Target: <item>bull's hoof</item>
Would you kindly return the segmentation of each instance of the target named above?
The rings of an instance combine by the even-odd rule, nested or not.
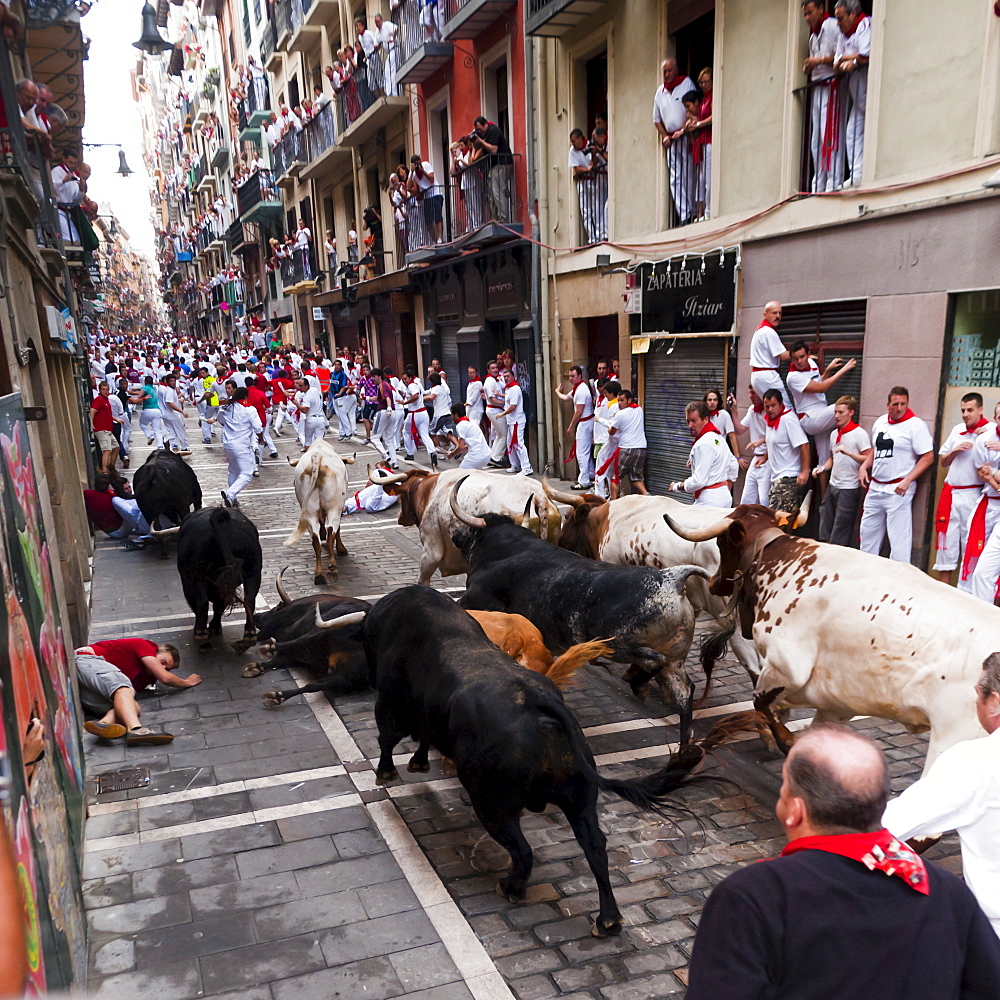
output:
[[[322,586],[327,584],[327,580],[326,575],[322,574],[316,574],[314,577],[314,584],[318,586]]]
[[[208,631],[195,631],[193,635],[193,641],[200,650],[208,650],[212,648],[212,642],[211,637]]]
[[[222,635],[222,628],[221,623],[211,623],[208,627],[209,634],[214,635]]]
[[[376,771],[376,786],[383,786],[394,781],[400,780],[399,774],[396,768],[394,767],[387,771]]]
[[[526,894],[526,886],[515,882],[512,876],[508,875],[499,879],[496,885],[496,891],[502,897],[513,903],[518,903],[524,901]]]
[[[609,919],[598,917],[595,921],[591,928],[591,935],[598,938],[620,935],[622,928],[621,918]]]
[[[234,653],[241,654],[252,648],[255,644],[255,640],[252,638],[243,638],[243,639],[232,642],[230,645]]]
[[[453,759],[449,757],[442,757],[442,772],[444,777],[453,777],[457,775],[457,770]]]
[[[262,661],[268,661],[274,658],[276,654],[276,642],[272,639],[260,645],[258,652],[259,659]]]
[[[428,761],[418,761],[415,757],[410,759],[407,765],[407,771],[411,773],[427,773],[430,769],[430,765]]]
[[[262,697],[262,703],[264,707],[272,708],[281,705],[284,700],[280,692],[275,691],[265,693]]]
[[[260,663],[252,662],[244,665],[241,671],[241,676],[248,678],[252,678],[260,676],[264,671],[263,667]]]

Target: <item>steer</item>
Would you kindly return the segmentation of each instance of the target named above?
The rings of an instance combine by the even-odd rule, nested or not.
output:
[[[315,555],[314,581],[316,585],[325,585],[330,577],[337,577],[336,556],[348,554],[340,538],[340,522],[348,490],[346,464],[354,464],[354,457],[341,456],[334,447],[323,439],[318,439],[296,462],[289,458],[289,464],[295,469],[294,484],[296,498],[300,508],[299,521],[283,545],[292,546],[305,535],[310,535]],[[323,569],[322,542],[327,546],[328,566],[325,574]]]
[[[703,567],[684,565],[661,570],[646,567],[618,566],[586,558],[544,542],[503,515],[471,516],[458,505],[456,483],[449,498],[456,517],[466,526],[453,537],[468,562],[467,590],[459,603],[468,609],[497,610],[522,614],[538,627],[548,648],[559,653],[572,644],[610,635],[611,659],[629,665],[624,677],[637,695],[653,677],[657,680],[665,703],[679,711],[682,743],[689,737],[694,686],[683,667],[694,633],[695,613],[683,590],[690,576],[709,577]]]
[[[510,901],[523,901],[533,862],[532,852],[520,828],[522,810],[541,812],[550,802],[564,811],[598,885],[599,911],[591,933],[598,936],[621,933],[621,917],[610,884],[605,838],[597,818],[597,794],[608,791],[644,809],[663,814],[671,792],[692,780],[689,772],[702,758],[701,748],[688,744],[668,766],[644,777],[618,781],[601,776],[577,721],[550,680],[521,668],[494,646],[477,624],[446,596],[426,587],[410,586],[386,595],[364,620],[363,640],[377,694],[374,708],[380,752],[375,781],[381,786],[399,778],[391,756],[399,741],[409,736],[420,744],[407,766],[410,772],[427,772],[430,746],[452,760],[477,816],[491,837],[511,854],[512,870],[498,881],[498,891]],[[531,534],[510,524],[512,531]]]
[[[539,484],[526,477],[505,477],[481,471],[450,470],[434,474],[423,470],[409,470],[404,473],[389,473],[377,468],[368,470],[372,482],[382,485],[386,493],[400,497],[399,525],[418,526],[422,550],[418,583],[428,585],[436,569],[444,576],[466,573],[467,563],[452,541],[453,533],[462,526],[451,510],[448,497],[455,483],[461,482],[460,500],[464,509],[474,514],[501,513],[518,520],[530,505],[536,505],[537,518],[532,518],[525,526],[555,543],[559,539],[560,517],[558,509],[547,499]]]
[[[254,607],[261,580],[262,554],[257,527],[239,510],[220,508],[202,508],[188,515],[181,523],[177,543],[177,565],[185,598],[195,616],[194,641],[203,651],[211,648],[213,634],[221,634],[221,618],[224,610],[243,605],[246,615],[243,639],[232,644],[233,650],[240,654],[255,643]],[[213,609],[212,620],[208,621],[209,603]]]
[[[712,525],[696,531],[681,526],[667,514],[664,520],[683,538],[700,543],[717,538],[722,562],[710,588],[723,598],[734,593],[744,636],[753,638],[763,666],[755,688],[759,706],[766,709],[817,708],[816,721],[846,721],[859,713],[901,722],[912,734],[931,730],[924,771],[949,745],[984,735],[977,719],[974,686],[985,658],[997,649],[1000,638],[1000,610],[929,577],[915,567],[837,545],[788,536],[771,510],[759,505],[742,505]],[[770,721],[776,738],[788,744],[789,736],[772,713]]]
[[[197,510],[202,508],[202,493],[196,474],[181,457],[166,449],[159,449],[152,452],[142,466],[136,470],[133,480],[133,493],[141,513],[159,542],[161,558],[167,559],[166,538],[176,534],[182,519],[192,509]]]
[[[587,557],[621,565],[650,566],[657,569],[688,564],[699,565],[710,574],[718,572],[719,549],[714,543],[692,543],[676,535],[662,522],[665,513],[678,518],[687,527],[700,528],[717,522],[726,511],[713,508],[694,507],[666,497],[631,495],[609,501],[594,494],[573,494],[556,491],[544,477],[542,486],[551,500],[571,505],[562,527],[560,546]],[[760,662],[753,644],[731,625],[724,624],[723,629],[704,643],[701,653],[702,665],[709,681],[716,657],[721,655],[727,640],[734,654],[755,683],[760,671]],[[725,601],[710,592],[707,582],[698,576],[688,580],[686,592],[696,612],[704,612],[722,624],[730,615]]]

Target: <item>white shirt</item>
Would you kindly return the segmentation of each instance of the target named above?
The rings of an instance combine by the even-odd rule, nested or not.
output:
[[[179,405],[178,393],[175,389],[165,385],[158,385],[156,389],[162,415],[168,418],[172,418],[179,415],[169,404]]]
[[[568,160],[568,164],[571,177],[575,177],[575,172],[574,168],[581,167],[591,170],[591,159],[590,154],[581,149],[571,146],[569,150]]]
[[[296,248],[308,247],[311,239],[311,232],[308,227],[302,227],[296,231],[294,244]]]
[[[749,429],[750,441],[760,440],[763,442],[766,437],[766,429],[765,416],[762,408],[758,413],[751,404],[747,409],[741,422]],[[762,455],[767,453],[766,443],[762,443],[754,449],[754,455]]]
[[[634,404],[627,406],[618,406],[610,422],[615,431],[614,435],[609,433],[609,443],[623,449],[645,449],[647,445],[644,429],[644,416],[642,408]],[[727,453],[732,454],[726,446]],[[735,478],[735,474],[727,478]]]
[[[1000,936],[1000,775],[1000,729],[987,737],[957,743],[943,752],[924,776],[887,805],[881,822],[896,836],[903,839],[953,830],[959,833],[964,878],[996,932]]]
[[[808,41],[810,58],[821,57],[825,58],[834,57],[841,34],[838,23],[834,17],[828,16],[822,21],[819,31],[814,34],[811,30]],[[822,64],[811,69],[810,80],[814,82],[832,78],[835,74],[832,64]]]
[[[996,429],[996,425],[991,425],[993,430],[988,429],[986,433],[977,436],[972,451],[972,464],[976,469],[984,465],[989,465],[995,473],[1000,471],[1000,451],[993,451],[986,447],[989,443],[1000,443],[1000,438]],[[991,485],[983,483],[983,495],[990,497],[996,497],[1000,495]]]
[[[738,461],[722,437],[718,433],[710,432],[703,434],[694,441],[690,453],[691,473],[683,483],[684,491],[693,495],[706,487],[736,479],[739,471]],[[629,447],[623,443],[619,442],[620,447]],[[619,415],[624,411],[619,407]]]
[[[424,393],[422,382],[415,377],[412,382],[405,387],[406,399],[415,394],[417,396],[413,401],[406,404],[406,410],[412,412],[418,411],[426,408],[423,397]]]
[[[813,381],[821,381],[819,369],[815,362],[810,359],[810,367],[805,371],[800,371],[791,366],[786,377],[786,384],[791,394],[794,409],[799,415],[827,407],[826,393],[806,392],[806,386]]]
[[[473,416],[477,414],[481,416],[484,410],[483,389],[483,382],[477,379],[468,383],[465,403],[468,415]]]
[[[247,449],[251,449],[256,434],[262,433],[262,426],[258,412],[254,407],[237,402],[220,407],[218,420],[223,426],[222,443],[224,447]]]
[[[609,432],[608,428],[611,422],[611,414],[609,411],[609,401],[602,394],[598,399],[595,410],[594,431],[593,436],[595,445],[602,445],[607,443],[609,439]]]
[[[472,420],[465,418],[456,421],[456,435],[468,445],[468,456],[472,462],[490,458],[491,452],[485,437],[478,424]]]
[[[108,396],[113,420],[124,423],[125,421],[125,411],[121,400],[116,393],[113,392]]]
[[[956,454],[947,470],[946,482],[954,486],[962,486],[983,485],[976,471],[984,462],[974,462],[974,448]],[[977,439],[980,435],[975,431],[968,432],[964,421],[955,425],[939,450],[939,454],[943,456],[955,450],[961,443],[966,442],[975,445]],[[985,435],[995,434],[994,425],[986,424],[982,429]]]
[[[871,34],[871,18],[865,14],[860,20],[854,32],[849,38],[842,33],[838,26],[838,35],[835,53],[835,61],[845,56],[850,57],[858,54],[866,58],[870,56]]]
[[[266,337],[262,331],[256,331],[251,336],[251,342],[256,349],[263,349],[266,345]]]
[[[523,395],[520,387],[517,383],[513,383],[504,390],[505,409],[512,406],[515,408],[506,416],[508,425],[512,424],[518,421],[523,421],[525,417],[523,406]]]
[[[504,393],[503,387],[499,380],[491,375],[487,375],[483,382],[486,403],[487,409],[501,409],[500,404],[493,402],[493,398],[498,396],[502,397]]]
[[[710,415],[710,419],[720,433],[724,438],[731,434],[735,434],[735,428],[731,416],[727,410],[721,409]]]
[[[780,355],[786,351],[776,330],[770,325],[762,323],[752,335],[750,350],[750,363],[752,368],[769,369],[778,369],[781,361]]]
[[[302,414],[302,416],[307,418],[324,417],[323,399],[321,390],[318,385],[309,388],[302,396],[300,400],[300,404],[308,408],[308,412]]]
[[[654,97],[653,122],[662,124],[669,135],[675,132],[683,125],[686,113],[682,100],[683,96],[689,92],[696,89],[690,78],[684,77],[678,85],[671,91],[666,89],[665,85],[661,84]]]
[[[370,29],[366,29],[359,34],[358,39],[361,43],[366,56],[370,58],[375,50],[378,40],[374,32]]]
[[[433,167],[429,161],[422,161],[422,174],[417,174],[414,170],[412,173],[418,188],[422,193],[427,191],[434,183],[428,175],[433,173]]]
[[[838,430],[834,429],[830,435],[830,447],[833,461],[829,486],[839,489],[856,489],[860,487],[857,475],[861,463],[855,461],[847,455],[836,451]],[[871,447],[869,435],[863,427],[859,426],[843,434],[838,444],[855,454],[861,454]]]
[[[433,410],[435,420],[446,414],[450,414],[450,410],[452,403],[452,398],[450,389],[443,379],[439,386],[433,386],[428,390],[428,394],[432,397]]]
[[[887,414],[882,414],[873,424],[872,433],[875,449],[871,472],[870,491],[888,493],[894,492],[898,481],[910,473],[920,456],[933,450],[933,441],[925,422],[917,416],[890,425]],[[911,482],[906,495],[912,495],[916,490],[916,482]]]
[[[589,385],[585,382],[580,382],[572,392],[572,402],[574,406],[582,405],[583,409],[580,418],[581,422],[594,413],[594,402],[591,394]]]
[[[808,445],[808,439],[801,427],[797,416],[787,409],[780,419],[777,427],[766,426],[766,448],[773,482],[779,478],[796,477],[803,471],[799,449],[800,445]]]
[[[388,52],[392,53],[396,44],[395,39],[398,29],[394,23],[388,20],[383,20],[383,24],[376,32],[376,37],[381,44],[385,45]]]

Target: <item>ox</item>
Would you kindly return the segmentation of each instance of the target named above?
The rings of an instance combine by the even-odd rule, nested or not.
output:
[[[696,531],[681,526],[667,514],[664,519],[679,536],[698,543],[717,538],[722,560],[710,587],[715,595],[735,595],[743,635],[753,638],[763,666],[755,688],[758,706],[765,709],[775,737],[787,747],[791,739],[772,711],[798,707],[817,708],[816,721],[846,721],[859,713],[901,722],[912,734],[931,730],[924,770],[952,744],[984,735],[977,719],[973,687],[985,658],[997,648],[1000,635],[1000,610],[932,579],[913,566],[844,547],[788,536],[771,509],[758,505],[743,505],[711,526]]]
[[[453,533],[462,526],[450,509],[448,497],[454,485],[460,483],[460,500],[464,509],[474,514],[501,513],[518,520],[530,505],[535,504],[537,513],[525,526],[555,543],[558,539],[561,518],[558,509],[545,496],[539,484],[526,477],[505,477],[481,471],[451,470],[441,473],[430,473],[424,470],[409,470],[404,473],[389,473],[377,468],[368,470],[372,482],[382,485],[386,492],[400,497],[399,525],[418,526],[422,550],[418,583],[428,585],[436,569],[445,577],[466,572],[467,562],[452,541]]]
[[[467,590],[459,603],[467,609],[494,610],[522,614],[538,627],[548,648],[558,652],[575,643],[611,635],[611,659],[629,666],[623,677],[637,694],[655,677],[666,703],[679,711],[682,743],[689,737],[694,686],[683,668],[694,633],[695,613],[683,590],[690,576],[709,577],[703,568],[691,565],[658,570],[647,567],[618,566],[586,558],[548,544],[501,515],[471,516],[458,505],[456,483],[449,498],[456,518],[466,526],[453,537],[468,562]]]
[[[167,559],[166,539],[177,533],[181,521],[191,509],[198,510],[202,508],[202,493],[196,474],[181,457],[166,449],[159,449],[152,452],[142,466],[136,470],[133,480],[133,493],[142,514],[149,526],[153,535],[159,540],[161,558]]]
[[[692,779],[689,772],[702,758],[702,750],[689,743],[667,767],[643,777],[622,781],[601,777],[578,723],[551,680],[520,668],[492,644],[479,626],[449,598],[427,587],[409,586],[387,595],[366,615],[362,637],[377,693],[375,710],[380,752],[375,781],[381,786],[398,778],[392,751],[407,736],[420,744],[407,765],[410,772],[427,772],[430,747],[451,758],[477,817],[491,837],[511,854],[512,870],[498,881],[498,891],[510,901],[523,901],[533,862],[532,851],[520,829],[520,813],[525,809],[541,813],[550,802],[564,811],[598,885],[599,912],[591,932],[598,937],[621,932],[621,917],[610,884],[605,838],[597,819],[598,793],[612,793],[642,808],[664,814],[669,794]]]
[[[239,510],[220,508],[201,508],[184,518],[177,536],[177,566],[185,599],[195,616],[194,640],[201,650],[211,649],[212,635],[221,633],[221,618],[224,610],[243,605],[246,615],[243,639],[232,644],[233,651],[241,654],[255,642],[254,607],[261,580],[262,554],[257,528]],[[208,621],[209,603],[213,610],[212,620]]]
[[[680,565],[699,565],[712,576],[718,571],[719,548],[711,542],[693,543],[673,533],[662,520],[665,513],[675,516],[687,527],[698,529],[717,522],[727,511],[714,508],[695,507],[666,497],[631,495],[610,501],[593,494],[573,494],[556,491],[544,477],[543,488],[550,499],[570,505],[561,531],[560,546],[587,557],[621,565],[642,565],[659,569]],[[722,655],[727,640],[736,656],[755,683],[759,674],[760,662],[753,643],[731,625],[723,625],[723,629],[707,640],[701,649],[701,662],[706,674],[706,696],[715,660]],[[704,612],[721,623],[731,614],[723,599],[712,594],[706,580],[696,576],[689,579],[686,592],[696,612]]]
[[[296,461],[288,459],[290,465],[295,469],[294,480],[295,495],[300,508],[300,515],[297,525],[283,545],[290,546],[296,544],[305,534],[310,536],[315,555],[314,581],[316,585],[325,585],[330,577],[337,577],[336,556],[348,554],[340,538],[340,522],[348,490],[346,465],[355,463],[354,457],[341,456],[334,447],[323,439],[319,439]],[[328,568],[324,574],[322,552],[323,541],[327,547]]]

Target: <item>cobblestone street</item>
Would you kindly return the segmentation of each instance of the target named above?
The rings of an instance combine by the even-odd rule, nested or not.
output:
[[[718,750],[713,771],[734,785],[699,784],[676,797],[687,812],[675,825],[618,800],[603,799],[599,817],[609,840],[612,883],[626,923],[621,937],[595,940],[589,933],[597,892],[582,853],[561,813],[551,810],[522,821],[536,858],[528,900],[516,906],[498,896],[493,886],[508,857],[480,827],[456,778],[442,778],[439,759],[425,776],[402,772],[403,782],[378,790],[372,762],[377,752],[371,693],[329,700],[313,694],[270,710],[261,704],[262,693],[305,681],[279,671],[248,680],[230,644],[242,635],[242,619],[232,614],[212,653],[198,653],[191,644],[193,618],[182,597],[174,555],[162,562],[155,548],[133,553],[106,539],[97,545],[91,640],[140,635],[179,646],[182,674],[200,673],[201,686],[142,701],[144,723],[176,735],[167,747],[130,748],[85,736],[88,778],[127,764],[147,764],[152,774],[147,789],[97,794],[91,780],[84,877],[90,924],[90,989],[98,996],[157,998],[229,997],[250,1000],[413,997],[422,1000],[546,1000],[643,1000],[684,995],[686,971],[700,910],[713,885],[741,865],[777,854],[782,842],[773,813],[782,761],[754,737]],[[604,773],[627,778],[662,766],[678,731],[654,696],[645,705],[601,665],[589,665],[566,696]],[[282,566],[291,597],[313,593],[311,548],[305,539],[291,550],[282,544],[297,516],[287,457],[299,451],[287,434],[278,440],[281,459],[263,463],[260,477],[241,496],[242,508],[260,529],[265,559],[260,608],[277,603],[273,580]],[[416,579],[419,544],[416,528],[398,528],[393,510],[345,518],[339,582],[328,590],[370,600]],[[859,719],[887,751],[896,791],[919,775],[926,741],[880,720]],[[750,708],[751,686],[743,669],[729,656],[718,665],[712,695],[699,713],[701,732],[718,716]],[[195,443],[189,462],[202,483],[206,504],[216,504],[226,476],[222,448]],[[375,452],[360,448],[349,475],[351,489],[360,489]],[[958,872],[957,839],[949,836],[928,854]],[[437,578],[434,587],[457,596],[464,578]],[[133,454],[132,473],[145,457],[145,447]],[[698,677],[696,641],[690,659]]]

